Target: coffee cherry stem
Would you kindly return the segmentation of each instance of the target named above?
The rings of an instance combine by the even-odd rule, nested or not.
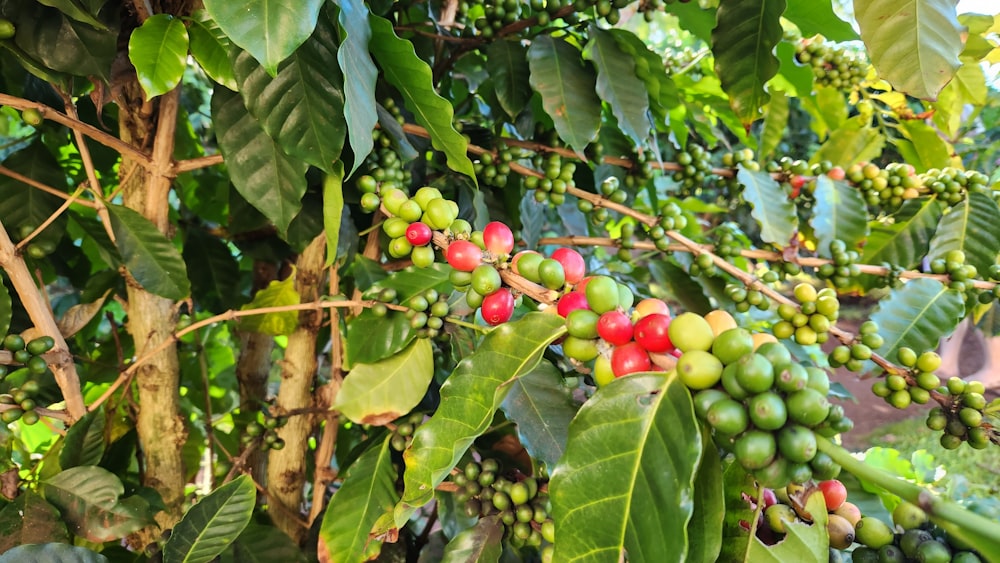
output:
[[[971,536],[982,541],[989,541],[996,545],[1000,545],[1000,524],[963,508],[957,504],[935,495],[926,489],[901,479],[897,476],[884,471],[855,458],[852,454],[842,447],[821,436],[816,436],[818,450],[828,455],[844,469],[862,480],[876,485],[898,496],[905,501],[920,507],[935,523],[965,540]]]

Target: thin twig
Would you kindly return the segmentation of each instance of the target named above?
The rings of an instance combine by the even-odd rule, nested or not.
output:
[[[30,243],[30,241],[40,234],[46,228],[54,222],[69,206],[73,204],[76,198],[85,191],[85,187],[80,187],[67,199],[44,221],[30,234],[17,243],[16,248],[19,252]]]
[[[44,118],[61,124],[73,130],[77,130],[86,136],[134,160],[149,169],[153,164],[150,156],[116,137],[71,117],[47,105],[6,94],[0,94],[0,105],[7,105],[19,110],[30,109],[38,110]]]
[[[23,175],[4,166],[0,165],[0,174],[11,178],[26,184],[32,187],[65,200],[73,200],[73,203],[92,208],[96,208],[96,204],[92,202],[85,200],[74,199],[76,196],[57,189]]]

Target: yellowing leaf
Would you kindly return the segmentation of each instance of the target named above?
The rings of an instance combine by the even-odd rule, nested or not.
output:
[[[250,303],[243,306],[241,310],[249,310],[300,304],[300,297],[294,288],[295,274],[294,269],[292,275],[281,281],[273,281],[264,289],[258,292]],[[298,311],[291,311],[272,312],[241,318],[240,325],[243,330],[275,335],[287,335],[294,331],[298,323]]]

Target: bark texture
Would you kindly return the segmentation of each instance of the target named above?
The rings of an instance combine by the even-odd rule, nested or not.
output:
[[[303,540],[307,532],[301,510],[306,467],[307,441],[312,429],[313,421],[310,415],[291,416],[286,425],[277,432],[286,444],[283,449],[270,451],[267,472],[267,487],[272,518],[276,526],[298,542]],[[317,368],[316,351],[317,333],[322,323],[323,313],[319,309],[300,312],[298,328],[289,336],[281,371],[281,381],[276,403],[276,415],[309,407],[313,404],[312,390]],[[295,287],[303,303],[316,300],[322,293],[326,241],[325,235],[319,234],[297,259]]]

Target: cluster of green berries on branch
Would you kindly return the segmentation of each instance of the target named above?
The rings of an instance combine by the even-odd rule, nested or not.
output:
[[[781,320],[773,325],[774,335],[780,339],[793,338],[798,344],[807,345],[826,342],[829,337],[829,331],[839,317],[840,304],[835,291],[831,288],[824,288],[818,291],[810,283],[800,283],[793,289],[795,298],[799,303],[799,307],[784,303],[778,306],[778,314]]]
[[[48,364],[43,355],[51,350],[54,345],[54,338],[47,336],[37,337],[26,343],[20,335],[10,334],[3,339],[3,348],[11,353],[13,362],[24,366],[14,372],[10,372],[10,365],[0,365],[0,384],[9,383],[17,379],[18,384],[9,386],[5,393],[0,394],[0,404],[8,406],[0,412],[0,422],[10,423],[19,419],[29,426],[37,423],[40,417],[36,410],[37,404],[35,398],[41,387],[38,379],[49,371]],[[23,369],[22,375],[15,375]]]
[[[939,528],[930,523],[927,514],[918,506],[905,502],[900,502],[892,512],[892,526],[873,516],[863,516],[855,525],[854,540],[857,544],[851,552],[852,561],[856,563],[907,563],[911,562],[932,563],[980,563],[984,561],[976,552],[967,549]]]
[[[979,275],[977,268],[973,265],[966,263],[966,254],[960,250],[951,250],[942,257],[932,260],[929,264],[929,271],[934,274],[947,274],[950,280],[948,287],[962,293],[967,293],[974,289],[973,283]]]
[[[533,198],[540,203],[548,202],[553,205],[560,205],[565,202],[567,188],[573,186],[573,179],[576,169],[576,163],[562,158],[558,153],[542,154],[538,153],[533,158],[533,166],[542,173],[544,177],[530,176],[526,177],[524,181],[525,187],[530,190],[535,190]]]
[[[390,439],[390,447],[397,452],[402,452],[412,443],[414,433],[419,425],[423,422],[424,417],[423,413],[412,413],[396,421]]]
[[[848,249],[844,241],[836,239],[829,243],[828,249],[831,263],[826,263],[816,269],[816,276],[822,280],[827,280],[838,288],[845,289],[851,284],[851,280],[857,278],[861,272],[858,264],[860,260],[860,253],[854,249]]]
[[[985,449],[991,442],[1000,446],[1000,399],[995,399],[988,404],[984,395],[985,391],[984,385],[977,381],[967,382],[957,377],[949,378],[946,385],[937,390],[949,398],[947,403],[930,411],[926,423],[929,429],[943,432],[939,442],[945,449],[957,449],[964,441],[975,449]]]
[[[850,430],[853,426],[840,405],[831,405],[826,397],[830,386],[829,376],[824,370],[796,362],[787,348],[778,341],[755,340],[747,330],[736,327],[728,328],[714,336],[710,322],[695,315],[702,322],[689,324],[684,338],[698,337],[697,347],[685,349],[678,361],[677,369],[682,381],[694,391],[695,413],[712,428],[716,445],[735,454],[736,461],[764,486],[774,488],[785,486],[789,483],[803,483],[813,478],[830,479],[839,473],[840,467],[825,454],[818,452],[816,434],[831,436]]]
[[[257,411],[255,420],[248,423],[241,437],[241,441],[245,447],[250,445],[255,441],[259,440],[263,450],[280,450],[284,448],[285,444],[284,440],[278,436],[277,429],[286,425],[288,421],[288,417],[280,416],[273,416],[265,410]]]
[[[678,151],[675,155],[674,160],[681,168],[673,173],[672,180],[678,184],[678,190],[682,197],[698,194],[712,170],[710,158],[711,154],[698,144],[690,144],[683,150]]]
[[[847,91],[860,88],[866,77],[869,64],[862,53],[825,40],[822,36],[818,35],[813,37],[800,40],[796,45],[796,59],[800,64],[811,66],[817,84]]]
[[[903,202],[920,196],[923,190],[924,182],[921,176],[917,175],[912,165],[901,163],[891,163],[883,169],[871,162],[862,162],[850,166],[845,172],[845,177],[862,191],[863,196],[870,209],[891,212],[899,208]]]
[[[990,188],[989,176],[981,172],[964,170],[948,167],[941,169],[930,169],[919,176],[922,184],[930,192],[949,205],[956,205],[964,201],[969,192],[980,192],[997,198],[1000,194]]]
[[[511,170],[511,163],[521,157],[520,149],[516,147],[508,147],[504,145],[496,151],[496,154],[488,152],[481,154],[474,163],[474,169],[480,183],[501,188],[506,187]]]
[[[439,292],[433,288],[429,288],[421,292],[408,297],[401,305],[405,307],[405,315],[411,327],[417,330],[418,337],[425,338],[433,338],[438,336],[443,328],[444,320],[450,312],[450,306],[447,300],[447,295]],[[398,293],[395,288],[382,288],[374,294],[373,298],[377,301],[371,308],[372,313],[379,317],[385,316],[389,311],[387,304],[396,304]]]
[[[828,355],[830,366],[834,368],[843,367],[853,372],[863,372],[865,362],[871,359],[875,350],[881,348],[884,343],[884,339],[878,332],[878,324],[870,320],[862,323],[859,328],[858,334],[850,344],[842,344],[835,347]]]
[[[516,547],[541,548],[542,561],[551,560],[554,537],[554,524],[549,514],[549,500],[545,488],[546,484],[533,477],[526,477],[518,473],[503,473],[496,459],[487,458],[480,462],[470,461],[461,469],[451,474],[450,479],[457,488],[454,499],[463,506],[469,517],[497,515],[504,525],[508,539]]]

